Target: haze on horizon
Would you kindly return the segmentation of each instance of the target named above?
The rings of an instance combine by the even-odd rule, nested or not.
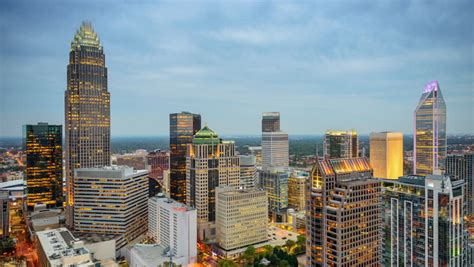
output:
[[[426,83],[438,79],[447,107],[447,134],[474,133],[474,34],[474,1],[390,2],[359,1],[355,2],[300,1],[296,3],[288,1],[254,2],[226,1],[181,2],[135,3],[104,1],[70,1],[7,1],[0,2],[0,136],[21,136],[22,125],[43,122],[64,125],[64,95],[70,42],[83,20],[91,21],[103,44],[108,70],[108,88],[111,95],[111,118],[112,136],[164,136],[169,132],[169,113],[188,111],[201,114],[204,123],[221,135],[260,133],[261,113],[265,111],[280,111],[282,129],[292,135],[321,135],[328,129],[355,129],[362,134],[378,131],[400,131],[407,135],[412,135],[413,113]]]

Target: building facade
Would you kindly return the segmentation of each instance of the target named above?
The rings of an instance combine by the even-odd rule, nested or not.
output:
[[[154,150],[156,151],[149,152],[147,156],[147,162],[150,169],[149,177],[156,180],[161,181],[163,180],[163,173],[164,171],[169,169],[170,161],[170,157],[169,152],[160,150]]]
[[[398,132],[383,132],[379,133],[371,133],[369,138],[370,140],[370,163],[373,169],[375,178],[398,179],[398,177],[403,176],[403,134]]]
[[[215,231],[216,211],[216,192],[215,188],[219,186],[229,186],[234,188],[238,188],[240,183],[240,176],[239,157],[236,153],[233,141],[222,141],[214,131],[213,131],[206,126],[196,133],[191,144],[188,144],[186,166],[186,202],[188,206],[196,207],[197,213],[198,235],[199,240],[214,240],[216,235]]]
[[[257,186],[258,178],[258,174],[256,164],[256,157],[252,155],[240,155],[239,157],[240,171],[240,187],[245,188],[254,188]]]
[[[446,107],[444,99],[437,81],[432,81],[425,86],[423,93],[415,110],[414,115],[414,173],[418,175],[426,175],[436,173],[443,169],[444,162],[446,155],[446,148],[447,144],[446,133]]]
[[[287,170],[289,165],[289,147],[288,134],[284,132],[280,131],[281,132],[262,132],[262,169],[276,168],[280,168],[282,170]]]
[[[355,130],[345,131],[340,131],[328,130],[324,136],[323,147],[323,153],[325,158],[333,159],[344,158],[351,158],[358,157],[359,149],[359,144],[357,132]]]
[[[111,234],[122,236],[117,243],[117,250],[147,231],[148,191],[148,171],[144,170],[133,170],[133,168],[122,166],[109,166],[98,168],[81,168],[75,170],[74,192],[75,202],[74,213],[75,231],[86,233]]]
[[[463,181],[451,181],[450,176],[430,175],[426,176],[404,176],[396,180],[384,180],[384,186],[385,192],[384,197],[385,243],[385,266],[465,266],[463,207]]]
[[[0,191],[0,238],[8,237],[10,233],[9,229],[10,229],[10,219],[9,215],[10,213],[9,204],[10,206],[9,197],[9,192],[7,191]]]
[[[130,153],[119,155],[116,156],[116,165],[121,166],[127,166],[132,168],[136,170],[144,170],[148,169],[147,154],[145,150],[138,150],[134,153]]]
[[[261,189],[262,187],[267,193],[269,209],[270,213],[280,212],[288,208],[288,182],[289,176],[288,172],[282,171],[278,169],[268,169],[260,172]]]
[[[293,171],[290,175],[288,182],[288,207],[293,209],[296,211],[305,211],[305,199],[306,181],[308,177],[307,173],[303,173],[298,171]]]
[[[74,169],[104,166],[110,165],[110,96],[107,87],[107,69],[105,65],[105,55],[98,36],[94,31],[90,23],[83,23],[75,35],[70,47],[69,58],[69,64],[67,68],[67,89],[65,93],[65,152],[66,174],[66,194],[67,208],[66,215],[67,223],[71,228],[73,224],[74,188]]]
[[[153,238],[155,242],[163,247],[169,247],[173,257],[181,257],[186,258],[187,264],[195,263],[197,254],[197,214],[196,209],[192,208],[181,203],[166,197],[162,194],[157,195],[148,199],[148,235]]]
[[[347,158],[345,159],[319,159],[312,170],[307,185],[307,198],[308,202],[307,211],[307,266],[382,266],[382,218],[381,181],[372,178],[372,170],[367,158]]]
[[[218,246],[228,252],[234,250],[253,245],[265,242],[267,241],[268,221],[268,208],[266,192],[260,189],[241,189],[237,190],[233,188],[218,187],[216,190],[217,195],[216,200],[216,208],[217,216],[216,220],[217,240]]]
[[[264,112],[262,115],[262,132],[279,132],[280,130],[280,113],[278,112]]]
[[[466,153],[459,155],[449,155],[446,157],[445,170],[445,174],[450,176],[452,181],[463,180],[465,185],[465,199],[464,199],[466,210],[464,211],[468,214],[474,214],[474,170],[473,172],[474,164],[474,153]]]
[[[62,125],[49,125],[46,123],[39,123],[36,125],[25,125],[24,130],[24,148],[26,156],[26,166],[25,173],[27,188],[27,207],[32,210],[36,203],[42,203],[50,207],[61,207],[63,203],[63,175],[62,152]]]
[[[170,190],[171,198],[182,203],[186,203],[186,155],[187,145],[191,143],[195,133],[201,129],[201,116],[198,114],[194,114],[187,112],[183,112],[177,113],[170,114]]]

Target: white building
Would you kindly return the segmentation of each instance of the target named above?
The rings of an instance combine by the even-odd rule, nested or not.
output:
[[[110,234],[119,235],[123,237],[116,242],[117,250],[121,248],[142,234],[146,233],[147,227],[148,170],[133,170],[132,168],[124,166],[110,166],[108,167],[76,169],[74,177],[74,216],[75,230],[84,233]]]
[[[169,248],[172,252],[173,258],[181,258],[188,264],[196,262],[197,250],[197,213],[195,209],[159,194],[157,196],[149,198],[148,203],[148,234],[163,248]]]
[[[270,168],[279,168],[283,170],[287,170],[289,165],[289,148],[288,133],[280,131],[278,132],[262,132],[262,167],[264,171]]]
[[[258,178],[258,175],[256,165],[256,157],[252,155],[240,155],[239,157],[240,171],[240,187],[247,188],[252,188],[256,187]]]
[[[85,248],[84,243],[72,235],[70,231],[65,228],[59,228],[57,229],[42,231],[36,233],[38,246],[37,245],[38,257],[40,266],[52,267],[73,266],[79,267],[94,266],[89,250]]]

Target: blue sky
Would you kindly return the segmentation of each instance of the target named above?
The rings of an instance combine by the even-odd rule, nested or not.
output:
[[[64,124],[64,95],[69,46],[75,32],[83,20],[91,21],[104,47],[109,75],[109,89],[111,96],[112,135],[168,135],[168,114],[185,110],[202,114],[204,122],[220,134],[257,134],[260,130],[261,113],[265,111],[281,111],[282,129],[292,134],[321,134],[327,129],[355,129],[361,133],[389,130],[412,134],[412,115],[426,82],[438,79],[446,101],[448,112],[448,133],[474,133],[474,1],[231,1],[175,1],[165,2],[143,1],[122,1],[118,4],[114,1],[0,1],[0,86],[1,136],[21,136],[21,125],[41,121]]]

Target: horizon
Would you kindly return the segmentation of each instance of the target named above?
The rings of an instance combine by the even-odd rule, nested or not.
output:
[[[107,1],[91,3],[47,1],[43,2],[1,1],[0,23],[5,34],[0,49],[3,67],[1,71],[1,123],[0,136],[21,136],[22,125],[43,121],[64,125],[64,96],[70,42],[82,21],[90,21],[104,48],[111,99],[111,136],[148,136],[169,131],[168,114],[185,110],[201,114],[202,120],[223,136],[238,132],[259,132],[262,111],[280,111],[282,130],[292,135],[310,135],[330,129],[355,129],[363,134],[388,130],[413,134],[413,113],[426,84],[433,80],[438,80],[447,105],[447,134],[474,133],[473,52],[474,37],[470,14],[474,12],[474,2],[458,1],[456,5],[443,2],[423,3],[374,3],[369,1],[354,5],[350,3],[232,2],[165,2],[109,5]],[[434,18],[425,14],[438,14]]]

